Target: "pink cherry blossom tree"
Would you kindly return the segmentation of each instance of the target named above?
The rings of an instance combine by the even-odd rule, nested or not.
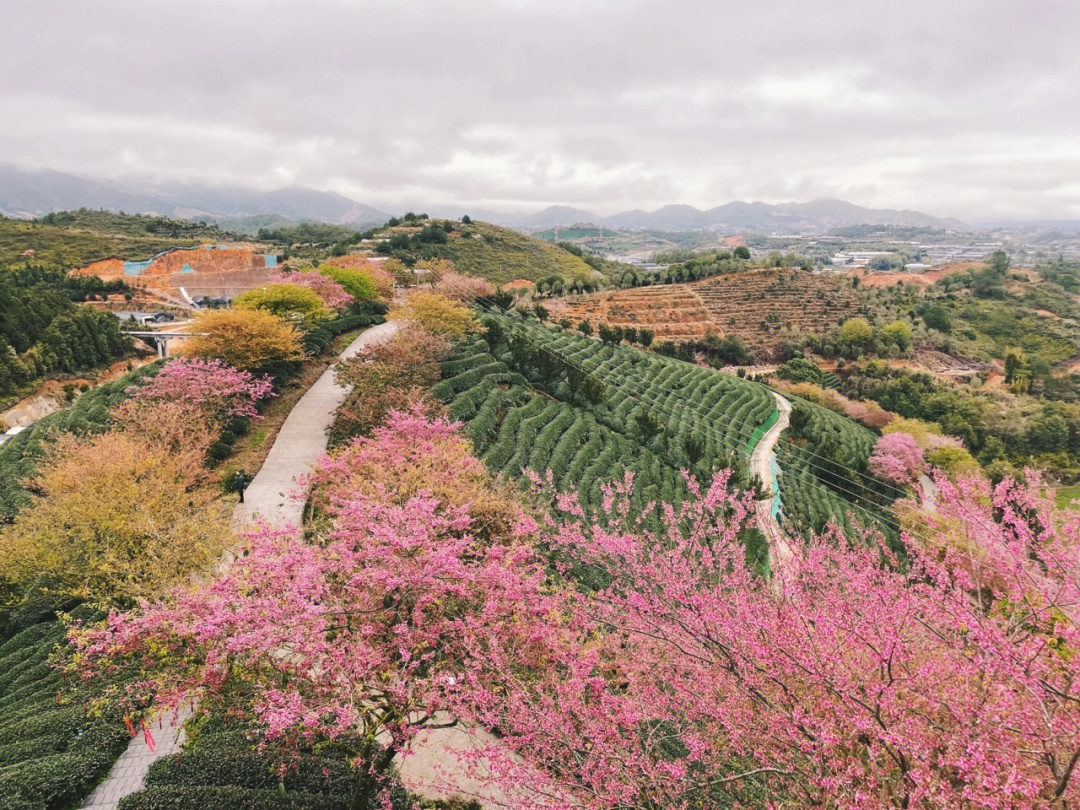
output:
[[[269,376],[258,377],[247,371],[239,370],[219,359],[205,360],[198,358],[177,357],[166,362],[156,375],[127,390],[134,401],[161,401],[179,404],[206,411],[212,416],[226,418],[235,416],[258,417],[256,403],[273,395],[272,381]]]
[[[333,279],[313,270],[284,273],[278,275],[271,283],[281,283],[292,284],[309,289],[316,293],[325,305],[331,309],[342,310],[353,302],[353,296],[348,293],[343,286]]]
[[[352,808],[368,808],[393,760],[421,730],[456,722],[454,707],[493,698],[489,685],[471,681],[472,661],[494,646],[514,660],[519,671],[559,666],[552,653],[562,649],[576,653],[576,647],[552,643],[562,636],[558,597],[548,592],[544,562],[522,538],[534,525],[525,518],[512,532],[496,537],[475,533],[468,503],[442,502],[423,489],[413,494],[412,463],[418,450],[426,457],[430,475],[468,483],[479,463],[460,452],[465,443],[453,423],[418,412],[392,415],[390,425],[372,440],[360,442],[344,458],[376,466],[381,474],[366,493],[358,484],[354,467],[329,458],[320,465],[319,480],[328,491],[320,506],[330,520],[325,534],[312,543],[287,532],[258,531],[249,540],[248,548],[220,578],[184,589],[128,615],[112,614],[104,627],[75,633],[85,657],[139,673],[137,684],[153,683],[160,703],[168,707],[196,697],[204,707],[242,683],[268,740],[329,739],[349,748],[359,766]]]
[[[133,667],[166,704],[197,695],[205,701],[242,682],[270,739],[320,735],[352,743],[359,767],[355,808],[370,799],[389,760],[427,726],[462,720],[468,728],[497,730],[497,739],[466,752],[462,763],[513,791],[512,806],[546,808],[707,807],[730,804],[838,808],[1067,808],[1080,799],[1074,772],[1080,756],[1080,641],[1074,618],[1080,599],[1080,517],[1065,518],[1030,489],[1005,481],[992,492],[984,481],[938,482],[942,495],[933,545],[907,540],[907,559],[895,560],[873,536],[855,545],[834,534],[797,543],[774,581],[763,581],[748,568],[739,532],[751,519],[751,503],[720,475],[678,508],[660,504],[660,530],[647,531],[629,508],[632,477],[607,488],[598,514],[586,515],[571,492],[553,495],[555,516],[538,525],[522,517],[510,532],[484,531],[470,509],[478,470],[464,453],[454,424],[420,411],[391,415],[386,427],[321,467],[325,531],[314,543],[261,531],[228,573],[75,635],[91,668]],[[408,474],[423,459],[434,488]]]
[[[577,680],[554,674],[534,689],[520,689],[486,705],[477,719],[501,732],[500,744],[556,772],[571,770],[590,807],[708,805],[737,800],[772,806],[855,808],[1066,808],[1080,799],[1074,768],[1080,758],[1080,640],[1075,621],[1080,595],[1080,516],[1057,513],[1037,492],[1006,481],[991,492],[984,481],[940,482],[939,541],[930,547],[908,540],[908,562],[889,559],[877,543],[850,545],[840,535],[810,538],[796,548],[775,582],[763,582],[748,571],[736,528],[747,518],[748,504],[728,492],[721,477],[703,497],[677,510],[663,506],[663,531],[644,533],[627,518],[625,486],[609,493],[606,514],[553,529],[565,573],[595,572],[598,586],[575,594],[570,609],[579,628],[605,628],[602,636],[588,635],[595,668]],[[572,498],[559,501],[568,514],[582,515]],[[960,534],[968,551],[959,554],[950,540]],[[492,668],[512,666],[504,656]]]
[[[877,440],[874,451],[869,460],[870,469],[876,475],[889,481],[902,485],[911,484],[925,468],[923,452],[914,436],[908,433],[897,432],[883,435]]]

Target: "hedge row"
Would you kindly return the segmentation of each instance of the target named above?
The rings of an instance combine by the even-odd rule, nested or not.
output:
[[[275,789],[252,789],[232,786],[199,785],[195,786],[160,786],[148,787],[122,798],[119,804],[119,810],[193,810],[205,808],[209,810],[345,810],[348,805],[346,797],[294,792],[280,792]]]
[[[348,762],[345,753],[314,754],[314,749],[299,750],[300,761],[290,763],[279,776],[278,759],[271,748],[262,749],[243,726],[229,725],[220,715],[201,719],[193,731],[193,737],[182,752],[157,761],[151,766],[143,789],[120,800],[120,810],[190,810],[194,808],[212,808],[216,810],[348,810],[358,773]],[[413,808],[478,810],[475,804],[455,802],[429,802],[410,797],[392,775],[388,779],[392,808]],[[381,798],[377,798],[370,810],[382,809]]]
[[[108,713],[102,717],[89,717],[82,705],[58,699],[62,681],[51,660],[63,648],[67,628],[54,620],[32,626],[0,645],[0,807],[42,810],[60,810],[82,799],[109,769],[130,739],[118,714]],[[93,614],[81,608],[75,615],[80,618],[92,618]]]

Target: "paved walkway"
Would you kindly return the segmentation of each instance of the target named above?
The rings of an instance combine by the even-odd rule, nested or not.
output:
[[[922,507],[926,512],[935,513],[937,510],[937,502],[939,491],[935,482],[927,473],[920,473],[918,477],[919,479],[919,491],[921,495]]]
[[[295,406],[284,422],[260,470],[245,491],[245,502],[237,506],[233,519],[235,528],[241,530],[250,526],[255,520],[260,519],[272,527],[300,526],[307,498],[292,497],[300,493],[300,481],[312,472],[314,463],[327,446],[327,431],[333,421],[336,412],[347,396],[347,389],[336,385],[332,366],[316,381]],[[388,322],[369,329],[357,337],[341,354],[341,359],[352,357],[364,348],[387,339],[397,331],[396,323]]]
[[[771,567],[775,570],[791,555],[790,543],[780,526],[774,513],[773,504],[778,492],[778,483],[774,481],[773,470],[775,466],[773,460],[775,447],[783,430],[788,427],[791,410],[791,403],[778,393],[773,392],[779,411],[779,419],[760,439],[752,452],[749,465],[751,477],[757,474],[769,496],[756,502],[757,523],[769,542]],[[777,467],[777,474],[781,474]]]
[[[302,397],[285,420],[263,465],[245,492],[245,503],[237,505],[233,518],[234,526],[238,530],[248,527],[258,518],[275,527],[300,526],[305,503],[305,499],[292,497],[299,493],[301,483],[327,444],[327,431],[339,406],[343,403],[348,391],[335,383],[331,366]],[[105,778],[80,806],[87,810],[115,810],[121,798],[140,789],[150,766],[156,759],[178,751],[185,741],[183,725],[191,712],[186,710],[174,716],[162,717],[160,729],[155,722],[149,727],[157,745],[152,753],[142,733],[136,735]],[[341,354],[342,360],[352,356],[365,347],[386,339],[397,331],[396,325],[388,322],[367,330],[357,337]]]

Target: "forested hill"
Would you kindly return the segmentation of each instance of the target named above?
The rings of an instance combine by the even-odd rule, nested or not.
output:
[[[123,287],[119,282],[104,283],[96,277],[74,279],[58,269],[25,268],[0,271],[0,403],[27,393],[43,378],[49,375],[88,371],[131,354],[131,340],[121,333],[116,316],[76,304],[90,295],[103,295]]]

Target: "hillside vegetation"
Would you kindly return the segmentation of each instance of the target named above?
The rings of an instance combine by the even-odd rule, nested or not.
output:
[[[485,316],[504,330],[504,339],[494,344],[477,337],[460,348],[458,356],[443,364],[444,380],[432,390],[435,395],[450,402],[452,416],[467,422],[475,448],[494,471],[517,477],[525,467],[541,475],[550,467],[560,488],[575,487],[586,505],[598,505],[601,482],[621,477],[622,471],[635,471],[643,504],[657,498],[669,503],[685,492],[678,471],[685,468],[707,480],[716,469],[729,466],[732,457],[746,456],[749,437],[776,407],[764,386],[622,345],[612,346],[574,332],[557,330],[516,317],[490,314]],[[602,387],[595,395],[587,393],[588,374]]]
[[[708,333],[739,336],[754,350],[767,356],[774,353],[785,343],[796,343],[801,337],[824,333],[857,310],[858,301],[850,285],[836,278],[797,270],[763,269],[726,273],[690,282],[633,288],[564,299],[553,305],[553,309],[577,322],[586,319],[595,326],[602,322],[611,325],[650,329],[658,340],[690,340],[703,338]]]
[[[563,278],[566,282],[579,281],[600,282],[620,267],[614,263],[569,250],[506,228],[480,222],[446,223],[415,220],[397,224],[377,234],[375,238],[387,240],[379,251],[396,257],[410,264],[419,259],[449,259],[460,273],[484,278],[496,284],[501,284],[518,279],[535,281],[552,276]]]
[[[86,372],[132,354],[132,341],[121,333],[116,316],[85,306],[77,306],[76,302],[128,289],[120,282],[106,283],[97,278],[71,278],[61,270],[34,268],[0,271],[0,404],[25,395],[48,376]]]
[[[55,212],[37,220],[19,220],[0,217],[0,268],[31,266],[59,267],[66,270],[111,256],[140,261],[169,248],[228,241],[233,238],[213,225],[141,215],[128,215],[102,211]]]

